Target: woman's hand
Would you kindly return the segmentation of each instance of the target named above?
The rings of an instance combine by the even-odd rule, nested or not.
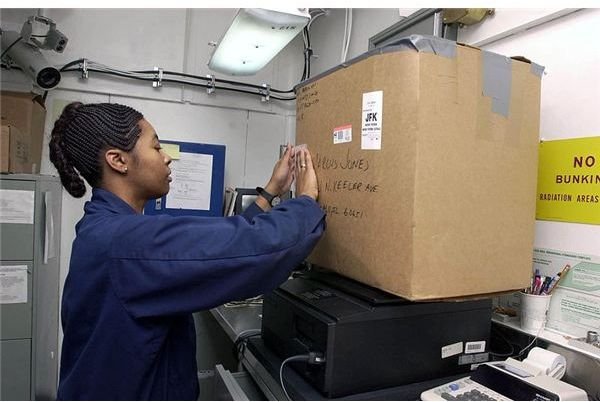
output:
[[[306,195],[316,200],[318,197],[318,184],[315,170],[312,161],[311,155],[308,149],[300,149],[296,155],[296,196]]]
[[[283,156],[276,163],[273,170],[272,176],[265,188],[268,193],[278,196],[288,192],[294,179],[294,157],[292,154],[292,148],[291,144],[288,144]]]

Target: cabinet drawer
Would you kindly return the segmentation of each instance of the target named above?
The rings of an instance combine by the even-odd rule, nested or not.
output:
[[[35,194],[36,183],[32,181],[0,180],[0,217],[0,232],[3,234],[0,237],[0,253],[3,261],[24,260],[33,260],[34,251],[33,247],[34,241],[34,230],[33,217],[31,223],[9,223],[13,218],[23,216],[22,210],[32,209],[28,213],[34,216],[35,202],[29,208],[19,202],[20,193],[12,192],[16,190],[26,192],[23,194]]]
[[[30,400],[31,386],[31,339],[17,340],[0,341],[0,371],[2,374],[0,377],[0,400]]]
[[[219,364],[215,366],[214,375],[214,391],[213,400],[228,401],[247,401],[266,400],[265,396],[259,389],[251,377],[248,372],[238,372],[232,373]]]

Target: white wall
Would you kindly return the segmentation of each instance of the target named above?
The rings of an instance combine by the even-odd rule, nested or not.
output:
[[[311,65],[311,76],[314,76],[340,63],[345,17],[345,9],[327,9],[328,14],[318,18],[311,26],[311,45],[316,56]],[[405,16],[416,9],[380,9],[353,9],[353,23],[351,31],[351,38],[347,56],[347,61],[368,50],[369,38],[401,20],[401,15]]]

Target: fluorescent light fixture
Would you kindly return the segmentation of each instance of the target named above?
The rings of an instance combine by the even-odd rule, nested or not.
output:
[[[310,20],[308,9],[249,9],[245,8],[239,10],[235,18],[214,51],[208,64],[211,70],[232,75],[240,76],[253,75],[261,69],[274,57],[299,33]]]

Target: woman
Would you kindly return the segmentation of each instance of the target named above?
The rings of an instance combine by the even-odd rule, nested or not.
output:
[[[86,192],[82,177],[92,186],[92,199],[85,204],[83,217],[77,224],[69,271],[64,287],[61,316],[64,333],[58,399],[116,400],[133,399],[191,400],[198,396],[195,354],[195,333],[192,312],[211,308],[232,300],[242,299],[270,291],[286,280],[291,271],[309,254],[324,230],[324,214],[315,201],[318,195],[317,182],[309,151],[302,151],[293,159],[290,145],[276,165],[265,191],[274,195],[288,191],[295,175],[297,197],[271,209],[266,199],[261,197],[241,216],[222,218],[147,216],[142,214],[145,202],[165,195],[169,190],[171,158],[162,151],[155,131],[138,111],[123,105],[70,103],[53,127],[50,143],[50,159],[57,169],[64,187],[73,196],[80,197]]]

